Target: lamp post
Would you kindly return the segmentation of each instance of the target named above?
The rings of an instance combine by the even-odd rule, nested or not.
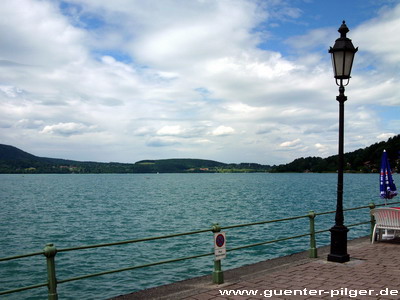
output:
[[[343,263],[349,261],[350,257],[347,251],[347,236],[348,228],[344,225],[343,206],[343,180],[344,158],[344,102],[348,99],[344,94],[345,88],[348,84],[351,77],[350,75],[354,57],[359,48],[354,48],[354,47],[350,39],[345,36],[349,30],[344,21],[338,31],[340,33],[340,37],[335,42],[334,46],[330,48],[329,53],[331,53],[332,61],[336,83],[339,87],[339,95],[335,98],[339,103],[339,131],[338,154],[338,172],[337,195],[337,202],[335,218],[335,225],[330,229],[331,235],[331,244],[330,253],[328,256],[328,261]]]

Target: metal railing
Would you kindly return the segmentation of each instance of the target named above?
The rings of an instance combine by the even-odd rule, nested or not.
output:
[[[54,244],[47,244],[43,251],[1,258],[1,262],[42,255],[46,256],[47,272],[47,281],[42,283],[8,290],[4,291],[0,291],[0,295],[15,293],[47,286],[48,290],[48,300],[54,300],[58,299],[57,288],[58,284],[109,274],[131,270],[164,264],[188,260],[208,256],[214,255],[214,252],[203,253],[201,254],[177,258],[111,270],[63,279],[57,279],[56,275],[55,260],[56,254],[62,252],[67,252],[86,249],[109,247],[113,246],[165,239],[184,236],[194,235],[207,232],[211,232],[215,233],[224,230],[279,222],[290,221],[308,218],[310,227],[309,232],[302,234],[240,246],[232,248],[226,249],[227,252],[235,251],[248,248],[309,236],[309,258],[317,258],[316,235],[321,233],[328,232],[329,229],[315,231],[315,218],[318,216],[335,213],[335,211],[330,211],[318,213],[311,211],[305,215],[243,224],[227,226],[222,226],[215,224],[210,228],[195,231],[152,237],[117,242],[83,246],[57,249]],[[214,260],[214,270],[212,274],[213,282],[218,284],[223,283],[223,272],[221,268],[221,260]],[[367,224],[371,224],[371,239],[374,225],[374,219],[372,214],[370,220],[353,224],[347,225],[347,227],[352,227]],[[372,209],[376,206],[382,206],[372,203],[366,206],[344,209],[344,211],[350,211],[362,209]],[[398,204],[399,202],[387,203],[387,205]]]

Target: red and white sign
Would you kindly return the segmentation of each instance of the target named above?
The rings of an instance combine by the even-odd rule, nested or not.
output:
[[[218,233],[214,233],[214,248],[215,260],[220,260],[226,258],[226,233],[224,232],[216,232]]]

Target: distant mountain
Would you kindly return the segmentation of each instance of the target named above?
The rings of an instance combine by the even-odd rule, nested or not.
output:
[[[0,161],[24,160],[36,159],[37,157],[33,155],[19,149],[15,147],[7,145],[4,145],[0,144]]]
[[[0,173],[69,173],[69,166],[76,164],[81,164],[81,162],[76,162],[76,161],[60,159],[41,157],[36,156],[26,152],[13,146],[0,144]]]
[[[0,173],[191,173],[224,172],[267,172],[271,167],[252,163],[230,164],[210,160],[194,159],[174,159],[152,160],[144,160],[131,164],[110,162],[112,163],[87,162],[41,157],[30,154],[12,146],[0,144]]]

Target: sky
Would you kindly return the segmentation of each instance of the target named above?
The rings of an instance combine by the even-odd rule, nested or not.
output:
[[[188,158],[208,159],[228,163],[248,162],[273,165],[288,163],[297,158],[312,156],[327,157],[338,153],[338,88],[334,79],[329,49],[339,36],[338,29],[344,19],[350,31],[347,35],[359,49],[355,57],[351,79],[345,93],[348,99],[345,103],[345,152],[353,151],[387,139],[400,133],[400,0],[106,0],[1,0],[0,8],[0,143],[14,146],[38,156],[87,161],[132,163],[145,159]]]

